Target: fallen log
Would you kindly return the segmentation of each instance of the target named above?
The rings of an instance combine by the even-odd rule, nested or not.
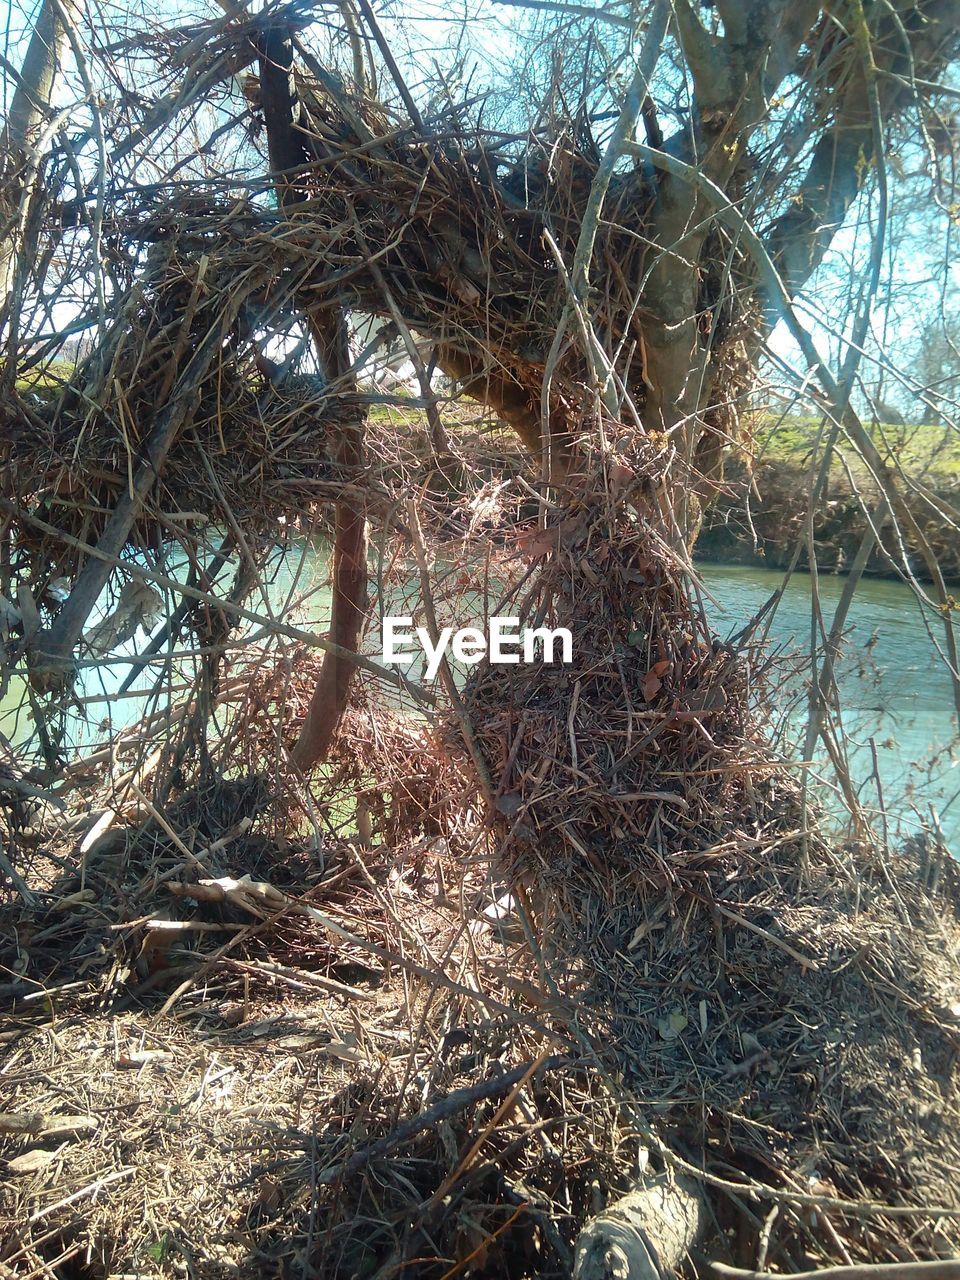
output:
[[[664,1177],[652,1178],[609,1206],[585,1225],[578,1238],[575,1251],[574,1280],[666,1280],[675,1274],[700,1234],[705,1217],[705,1204],[699,1188]]]

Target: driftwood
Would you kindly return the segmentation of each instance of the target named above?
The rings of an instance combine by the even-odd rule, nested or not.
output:
[[[697,1188],[664,1178],[656,1178],[639,1186],[592,1219],[584,1227],[577,1241],[574,1268],[574,1280],[662,1280],[676,1272],[701,1232],[705,1213],[703,1197]]]
[[[46,1115],[30,1112],[0,1114],[0,1134],[8,1134],[18,1136],[41,1137],[45,1139],[68,1137],[93,1130],[98,1126],[95,1118],[88,1115]]]

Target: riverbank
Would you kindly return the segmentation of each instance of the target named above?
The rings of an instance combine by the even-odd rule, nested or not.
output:
[[[809,569],[808,509],[814,470],[812,463],[816,432],[815,424],[800,420],[760,427],[752,457],[728,461],[724,488],[706,514],[696,549],[697,558],[709,563],[785,568],[799,549],[798,567]],[[955,433],[939,426],[877,427],[874,436],[892,465],[898,465],[911,483],[926,493],[928,500],[913,503],[918,525],[948,583],[960,582],[960,531],[932,506],[928,498],[948,510],[957,506],[960,495],[960,470]],[[820,573],[842,573],[848,570],[869,527],[864,505],[872,512],[878,503],[878,488],[859,458],[841,452],[830,469],[825,496],[813,512],[813,544]],[[880,530],[880,541],[869,557],[865,572],[870,576],[898,577],[902,558],[898,542],[902,536],[916,577],[929,579],[918,537],[887,522]]]
[[[0,808],[3,847],[19,880],[0,902],[0,962],[9,1014],[0,1039],[0,1253],[5,1275],[220,1280],[410,1276],[572,1280],[582,1228],[666,1169],[695,1190],[704,1226],[697,1257],[731,1266],[751,1261],[737,1250],[739,1203],[749,1193],[778,1263],[812,1242],[814,1260],[868,1262],[956,1247],[958,1105],[941,1093],[955,1058],[958,936],[955,875],[940,846],[837,845],[815,827],[805,847],[797,775],[769,751],[768,728],[745,709],[746,660],[726,645],[672,644],[681,678],[651,662],[630,625],[652,584],[617,540],[568,527],[561,565],[573,588],[559,598],[575,634],[573,671],[507,672],[464,691],[462,731],[442,705],[429,726],[409,723],[363,670],[330,760],[305,783],[283,748],[318,683],[319,657],[271,636],[266,621],[318,633],[325,625],[302,543],[288,549],[296,574],[265,604],[260,637],[237,633],[213,682],[205,666],[192,690],[163,677],[158,710],[123,735],[108,720],[38,812]],[[441,617],[454,616],[493,579],[530,580],[514,548],[527,527],[503,512],[504,547],[451,564],[425,517],[433,497],[420,489],[416,525],[425,530]],[[382,582],[407,588],[410,562],[399,539],[384,548]],[[458,732],[472,741],[501,794],[488,808]],[[822,1201],[837,1221],[822,1243],[805,1225]],[[302,614],[292,595],[295,577],[319,617]],[[756,611],[722,590],[731,619]],[[173,752],[185,763],[167,787]],[[523,862],[503,857],[511,837]]]
[[[694,554],[703,563],[785,570],[798,552],[797,567],[810,568],[807,524],[811,490],[821,455],[821,419],[796,416],[775,418],[764,416],[744,423],[742,450],[727,458],[723,486],[707,510]],[[886,464],[897,472],[900,488],[915,490],[911,510],[947,584],[960,584],[960,532],[943,512],[960,509],[960,433],[950,428],[925,424],[881,424],[871,427],[871,436]],[[833,456],[824,494],[813,513],[813,540],[819,573],[840,575],[848,571],[869,528],[864,506],[871,512],[878,507],[879,488],[857,452],[841,441]],[[509,429],[493,424],[464,405],[448,407],[443,419],[455,452],[494,485],[506,471],[517,475],[530,463],[516,436]],[[902,579],[902,538],[915,577],[925,582],[930,578],[919,539],[889,522],[881,527],[879,543],[869,556],[865,570],[867,577]],[[404,428],[407,433],[403,464],[407,468],[414,456],[422,467],[431,455],[430,436],[421,410],[395,406],[375,406],[369,418],[378,427]]]

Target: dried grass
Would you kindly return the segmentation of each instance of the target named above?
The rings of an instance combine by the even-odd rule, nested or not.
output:
[[[473,567],[432,525],[440,615],[497,588],[528,617],[565,619],[574,631],[576,667],[479,669],[463,690],[468,725],[487,763],[498,801],[488,828],[458,726],[437,738],[360,679],[333,760],[306,795],[284,763],[279,723],[310,695],[316,668],[297,652],[285,666],[258,656],[217,685],[215,698],[235,701],[235,733],[210,741],[207,762],[150,813],[117,783],[154,748],[133,734],[126,755],[88,767],[83,809],[119,805],[115,827],[80,855],[84,825],[20,836],[21,866],[36,902],[8,901],[7,994],[15,1001],[2,1078],[2,1110],[95,1117],[95,1134],[7,1139],[5,1158],[56,1151],[43,1167],[6,1176],[9,1222],[1,1256],[15,1273],[96,1274],[298,1275],[569,1276],[572,1242],[585,1216],[627,1189],[645,1163],[700,1178],[716,1219],[691,1270],[713,1258],[788,1271],[820,1263],[936,1257],[960,1248],[956,1060],[960,1044],[960,936],[956,871],[943,853],[883,858],[873,846],[835,846],[803,826],[795,778],[767,749],[756,715],[765,659],[749,640],[717,646],[706,628],[693,635],[679,560],[656,532],[657,453],[608,459],[595,494],[547,509],[547,529],[512,523],[522,483],[494,498],[478,478],[476,512],[495,529],[499,549]],[[486,907],[509,888],[514,902],[500,921]],[[408,576],[399,541],[384,574]],[[245,873],[271,890],[223,889]]]
[[[457,716],[424,729],[360,680],[332,762],[307,787],[290,766],[284,729],[308,702],[317,671],[282,620],[263,618],[266,638],[240,646],[212,588],[170,628],[200,639],[196,679],[142,723],[66,763],[48,731],[37,781],[15,760],[4,783],[3,989],[13,1008],[3,1035],[0,1106],[32,1119],[7,1127],[0,1262],[18,1277],[61,1276],[568,1276],[577,1226],[651,1164],[701,1181],[715,1219],[690,1272],[715,1259],[791,1272],[817,1263],[933,1257],[960,1249],[960,1121],[955,1078],[960,1038],[960,936],[956,872],[937,849],[925,864],[827,840],[804,807],[792,772],[764,746],[764,658],[746,634],[721,645],[696,604],[663,486],[668,442],[642,434],[644,341],[636,300],[650,244],[642,233],[654,189],[642,171],[614,175],[594,255],[592,324],[614,359],[639,443],[588,455],[557,501],[512,467],[509,484],[471,448],[452,461],[374,427],[362,475],[337,463],[337,437],[364,419],[371,397],[299,377],[279,390],[258,375],[255,321],[345,305],[392,317],[391,295],[446,369],[532,440],[566,278],[600,159],[575,124],[551,122],[533,137],[490,139],[443,112],[428,137],[337,85],[299,80],[310,163],[284,210],[174,182],[140,190],[141,204],[107,209],[102,242],[123,247],[128,278],[110,332],[60,388],[6,399],[0,501],[15,553],[0,566],[3,593],[55,614],[48,583],[76,574],[146,467],[158,472],[110,562],[146,551],[158,561],[180,547],[200,580],[210,526],[223,526],[240,563],[229,603],[247,599],[284,529],[319,520],[318,502],[342,498],[378,518],[383,585],[410,578],[403,507],[410,500],[436,559],[451,562],[432,603],[455,612],[469,597],[573,630],[575,666],[478,669]],[[752,316],[717,309],[711,339],[715,382],[697,457],[670,464],[671,483],[697,485],[733,436]],[[604,438],[583,353],[571,340],[552,371],[549,417],[558,435]],[[740,251],[715,230],[697,306],[707,315]],[[209,48],[211,60],[249,61],[251,29],[238,24]],[[69,695],[44,713],[32,698],[39,729],[66,711]],[[481,529],[491,549],[482,566],[471,552]]]

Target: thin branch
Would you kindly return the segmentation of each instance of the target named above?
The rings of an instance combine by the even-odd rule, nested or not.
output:
[[[554,1071],[571,1065],[571,1058],[554,1055],[531,1063],[524,1063],[501,1075],[452,1092],[430,1107],[417,1113],[391,1133],[377,1140],[349,1157],[340,1164],[321,1170],[316,1177],[317,1185],[325,1185],[340,1182],[365,1168],[373,1160],[382,1158],[426,1129],[431,1128],[479,1102],[501,1098],[530,1077],[548,1071]],[[952,1275],[945,1280],[955,1280]]]
[[[561,0],[494,0],[494,3],[512,7],[563,13],[575,17],[582,17],[592,21],[598,20],[620,28],[632,30],[634,26],[633,18],[613,13],[609,10],[574,4],[566,3]]]
[[[368,0],[357,0],[359,10],[368,26],[390,72],[412,121],[420,134],[426,134],[426,129],[422,117],[414,101],[388,43],[378,23]]]
[[[138,580],[216,607],[224,612],[257,624],[267,633],[285,637],[346,659],[385,683],[405,692],[419,704],[432,707],[436,702],[434,695],[394,671],[361,654],[351,652],[315,633],[272,619],[155,571],[144,568],[131,561],[106,553],[100,548],[68,534],[0,495],[0,508],[17,519],[51,536],[64,544],[123,571]],[[121,661],[130,662],[130,657],[124,657]]]

